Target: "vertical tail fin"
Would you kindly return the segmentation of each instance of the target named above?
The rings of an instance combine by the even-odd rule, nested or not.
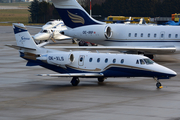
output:
[[[25,26],[24,25],[24,24],[13,23],[13,27],[16,40],[17,44],[17,46],[22,47],[24,47],[36,49],[38,48],[32,37],[29,33]]]
[[[92,18],[79,4],[76,0],[52,0],[53,3],[59,14],[67,27],[72,28],[73,28],[89,25],[100,24],[104,24],[106,23],[100,22]]]

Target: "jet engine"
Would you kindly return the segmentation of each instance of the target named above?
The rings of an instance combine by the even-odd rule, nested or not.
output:
[[[85,26],[72,29],[65,30],[60,32],[61,34],[69,36],[75,38],[81,39],[85,41],[89,41],[90,42],[96,40],[96,41],[99,40],[104,40],[109,39],[111,38],[113,34],[112,29],[110,26],[106,25],[92,25],[88,26]]]

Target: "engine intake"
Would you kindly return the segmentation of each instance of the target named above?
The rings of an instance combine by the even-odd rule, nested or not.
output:
[[[105,37],[108,39],[112,37],[112,33],[111,28],[112,27],[106,26],[104,32]]]

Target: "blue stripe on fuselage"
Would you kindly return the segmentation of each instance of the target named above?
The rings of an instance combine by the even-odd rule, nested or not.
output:
[[[90,15],[88,15],[83,11],[79,9],[62,9],[56,8],[58,12],[65,24],[67,26],[71,28],[74,28],[84,26],[89,25],[100,24],[92,20],[89,16]],[[76,22],[73,22],[73,19],[72,19],[74,16],[74,20],[78,20],[76,21],[81,20],[78,18],[82,18],[80,19],[83,20],[84,20],[84,24],[79,22],[80,23]],[[70,15],[71,17],[71,18],[69,17]]]
[[[18,33],[27,31],[28,30],[24,29],[14,26],[14,34],[17,34]]]

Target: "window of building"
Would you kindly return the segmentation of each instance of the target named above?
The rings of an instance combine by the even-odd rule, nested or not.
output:
[[[116,63],[116,59],[113,59],[113,63]]]
[[[98,64],[100,62],[100,58],[98,58],[97,60]]]
[[[105,61],[106,64],[108,62],[108,58],[106,58]]]
[[[92,62],[93,59],[91,58],[90,57],[89,62]]]

